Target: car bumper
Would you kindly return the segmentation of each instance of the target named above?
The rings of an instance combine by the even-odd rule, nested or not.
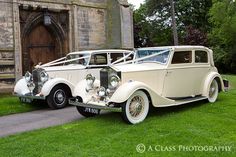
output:
[[[72,98],[70,99],[69,100],[69,104],[71,105],[83,107],[88,108],[98,109],[102,110],[106,110],[114,112],[120,112],[122,111],[121,107],[116,107],[112,105],[109,105],[109,106],[104,102],[100,101],[102,102],[94,102],[92,101],[85,104],[86,103],[83,103],[76,101],[76,98]]]
[[[13,94],[16,96],[20,98],[22,102],[26,102],[29,103],[33,101],[34,100],[44,100],[47,98],[43,96],[40,96],[29,94],[22,95],[18,94]]]

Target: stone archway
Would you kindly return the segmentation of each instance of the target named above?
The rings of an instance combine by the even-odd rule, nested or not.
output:
[[[32,71],[33,67],[39,63],[39,62],[44,63],[48,62],[63,56],[68,52],[68,34],[67,30],[68,25],[67,12],[59,13],[52,13],[54,12],[49,13],[51,20],[51,24],[47,25],[44,24],[44,17],[45,11],[36,11],[20,10],[21,30],[22,57],[22,70],[24,74],[27,71]]]

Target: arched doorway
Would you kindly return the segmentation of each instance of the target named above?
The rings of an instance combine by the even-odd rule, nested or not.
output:
[[[33,29],[26,38],[25,43],[28,53],[28,58],[29,62],[27,66],[24,66],[24,69],[27,70],[31,71],[35,65],[36,65],[41,62],[42,63],[46,63],[50,61],[54,60],[59,57],[57,52],[61,51],[60,50],[58,41],[55,40],[55,38],[51,32],[42,24],[40,24]]]
[[[57,17],[59,13],[51,13],[50,17],[52,22],[48,25],[44,25],[44,12],[40,11],[32,11],[34,12],[24,10],[20,10],[21,25],[22,59],[22,67],[23,75],[27,71],[32,71],[35,65],[39,63],[46,63],[50,61],[54,60],[63,56],[68,52],[68,39],[67,35],[66,28],[62,27],[62,23],[56,19],[58,19]],[[64,20],[64,23],[68,21]],[[66,16],[68,14],[64,13]]]

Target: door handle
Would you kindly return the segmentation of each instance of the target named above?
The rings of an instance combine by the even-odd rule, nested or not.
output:
[[[166,77],[167,76],[173,73],[173,71],[167,71],[166,73]]]

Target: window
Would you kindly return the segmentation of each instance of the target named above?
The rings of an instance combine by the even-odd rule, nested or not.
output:
[[[162,50],[138,50],[137,52],[137,56],[136,54],[137,59],[140,59],[144,57],[148,57],[148,58],[144,59],[138,62],[155,62],[163,64],[167,63],[169,56],[169,51],[168,49],[164,50],[164,49]],[[147,56],[152,56],[154,57],[149,57]]]
[[[179,51],[175,52],[172,60],[172,64],[176,64],[191,63],[192,61],[192,51]]]
[[[129,61],[132,60],[134,58],[134,55],[129,53],[125,53],[124,55],[127,56],[128,54],[129,56],[124,60]],[[129,54],[130,54],[130,55]]]
[[[111,64],[112,63],[124,57],[123,54],[124,53],[110,53],[111,60]],[[123,60],[121,61],[118,63],[123,62]]]
[[[106,53],[104,54],[96,54],[92,55],[90,61],[90,65],[103,65],[107,64],[107,54]]]
[[[195,52],[195,63],[208,63],[208,55],[206,51],[202,51],[198,50],[196,51]]]
[[[87,65],[89,56],[89,54],[70,54],[66,56],[66,61],[72,60],[74,61],[66,62],[65,65],[74,64],[78,64]],[[73,60],[77,58],[81,58],[82,59],[75,60]]]

